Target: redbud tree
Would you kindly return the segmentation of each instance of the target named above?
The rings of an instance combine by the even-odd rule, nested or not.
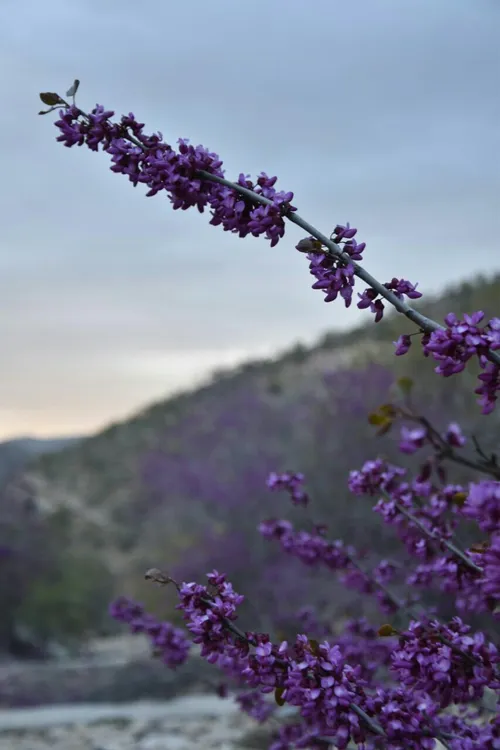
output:
[[[262,722],[286,704],[295,718],[278,731],[272,750],[324,746],[403,749],[445,747],[451,750],[500,749],[500,718],[497,702],[500,685],[500,661],[495,634],[500,613],[500,468],[494,455],[487,454],[476,440],[470,449],[458,423],[451,423],[443,433],[413,409],[409,397],[400,404],[385,404],[369,418],[382,434],[402,420],[400,450],[409,455],[426,448],[429,454],[415,473],[379,457],[350,472],[346,482],[353,496],[372,497],[381,523],[391,527],[415,565],[405,573],[406,597],[396,594],[391,584],[400,573],[387,559],[367,568],[360,553],[346,541],[330,539],[322,524],[308,532],[281,518],[263,519],[257,531],[285,554],[308,566],[329,571],[352,589],[376,600],[386,622],[353,621],[342,636],[334,637],[305,607],[302,632],[281,642],[238,622],[238,609],[245,600],[221,571],[208,572],[206,582],[178,581],[156,568],[147,572],[146,578],[175,588],[186,627],[185,631],[146,613],[140,604],[122,597],[111,605],[111,615],[129,624],[132,631],[146,633],[167,666],[175,668],[187,659],[192,642],[200,645],[202,656],[247,688],[237,696],[242,709]],[[283,240],[288,222],[301,228],[305,235],[295,248],[308,260],[313,286],[328,304],[335,301],[371,311],[377,324],[389,305],[408,319],[409,331],[396,340],[394,354],[401,358],[414,346],[436,363],[435,374],[449,379],[475,361],[480,373],[475,391],[483,415],[494,412],[500,385],[500,318],[487,319],[483,311],[472,311],[460,319],[451,311],[440,324],[410,306],[409,301],[422,297],[415,284],[397,276],[381,284],[361,266],[366,245],[349,224],[336,226],[330,235],[323,234],[301,217],[293,203],[293,192],[277,189],[277,178],[262,173],[254,180],[242,173],[234,182],[226,178],[221,157],[182,138],[173,147],[159,133],[147,134],[132,112],[114,121],[114,112],[99,105],[87,113],[75,105],[77,81],[64,97],[51,93],[40,94],[50,113],[57,110],[58,141],[67,147],[82,146],[109,155],[112,171],[126,176],[133,185],[145,184],[148,196],[165,193],[175,209],[209,212],[211,224],[241,237],[264,237],[273,248]],[[295,506],[306,507],[312,501],[302,474],[277,468],[267,479],[269,491],[281,493]],[[456,615],[447,621],[420,605],[416,591],[435,584],[455,603]],[[445,465],[453,461],[471,471],[471,480],[460,485],[448,483]],[[490,617],[492,626],[485,632],[472,629],[467,615],[480,612]],[[463,545],[456,530],[465,520],[473,526],[476,543]]]

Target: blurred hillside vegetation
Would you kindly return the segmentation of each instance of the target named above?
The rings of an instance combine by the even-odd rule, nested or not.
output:
[[[409,375],[415,383],[415,403],[441,429],[454,419],[469,433],[478,432],[486,446],[495,446],[499,416],[482,417],[474,395],[476,371],[472,368],[448,381],[434,374],[435,363],[423,357],[417,341],[408,355],[394,358],[393,341],[402,333],[413,333],[414,327],[401,315],[388,313],[377,326],[367,313],[365,324],[347,332],[331,332],[310,348],[299,344],[273,359],[250,362],[232,370],[216,371],[206,385],[156,403],[127,420],[59,450],[32,457],[3,483],[0,531],[0,603],[2,618],[0,649],[10,650],[18,632],[27,632],[35,643],[71,643],[88,637],[116,632],[107,612],[108,601],[118,593],[135,597],[163,616],[178,618],[172,594],[145,584],[143,574],[151,566],[169,569],[182,579],[201,580],[214,567],[229,573],[236,588],[249,598],[242,611],[247,629],[267,628],[281,631],[292,626],[299,606],[311,602],[334,617],[358,612],[357,600],[329,576],[294,563],[255,530],[261,519],[284,516],[309,529],[314,521],[327,523],[331,538],[343,538],[379,558],[399,554],[399,545],[392,532],[384,528],[369,501],[351,497],[347,490],[347,473],[380,454],[403,464],[416,465],[397,451],[397,434],[377,438],[366,415],[393,397],[395,379]],[[436,299],[424,298],[417,307],[440,322],[449,311],[461,314],[481,309],[490,317],[499,312],[500,277],[479,278],[448,290]],[[307,511],[291,508],[286,496],[268,491],[264,481],[271,470],[304,472],[313,502]],[[455,471],[457,480],[468,476]]]

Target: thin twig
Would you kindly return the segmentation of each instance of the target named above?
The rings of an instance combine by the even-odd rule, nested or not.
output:
[[[411,412],[406,412],[400,407],[398,407],[400,414],[404,418],[422,425],[426,429],[429,434],[429,439],[433,446],[439,453],[439,458],[449,460],[455,463],[480,472],[488,474],[496,479],[500,479],[500,467],[496,466],[478,447],[477,440],[472,437],[476,450],[483,460],[475,461],[459,454],[446,441],[439,432],[425,416],[419,416]]]
[[[400,503],[396,501],[387,493],[383,492],[387,499],[393,502],[398,511],[422,531],[424,535],[436,543],[444,545],[452,554],[456,556],[472,571],[478,574],[483,574],[483,569],[475,563],[461,550],[453,543],[437,536],[432,532],[427,529],[423,523]]]

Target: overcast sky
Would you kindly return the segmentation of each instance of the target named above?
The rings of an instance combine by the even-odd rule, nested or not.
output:
[[[370,315],[337,304],[325,305],[320,292],[311,291],[306,259],[293,249],[303,233],[290,225],[286,238],[273,250],[264,240],[236,238],[208,224],[209,215],[172,211],[165,197],[145,198],[145,190],[110,172],[108,156],[81,149],[67,149],[55,142],[54,116],[37,117],[39,91],[65,91],[76,76],[82,81],[77,104],[84,109],[101,103],[119,113],[133,111],[151,132],[161,130],[169,143],[186,136],[222,155],[229,178],[243,173],[278,175],[281,188],[294,191],[298,211],[328,234],[336,223],[350,221],[366,244],[365,266],[384,282],[394,275],[419,282],[422,291],[435,292],[449,282],[500,269],[500,94],[500,2],[496,0],[217,0],[135,0],[2,0],[0,7],[0,162],[2,166],[0,233],[0,438],[23,434],[58,435],[93,431],[207,375],[215,367],[283,349],[298,340],[311,343],[330,328],[349,326]]]

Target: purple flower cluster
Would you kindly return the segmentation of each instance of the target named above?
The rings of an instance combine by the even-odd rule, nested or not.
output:
[[[459,485],[446,485],[438,489],[428,481],[402,481],[405,471],[379,460],[366,462],[361,470],[351,472],[349,483],[353,494],[383,495],[374,507],[387,524],[392,525],[409,553],[420,561],[416,568],[407,575],[406,584],[412,587],[429,588],[436,583],[441,591],[454,595],[457,611],[480,613],[492,612],[496,618],[500,617],[499,607],[500,595],[499,483],[487,480],[470,484],[468,493]],[[454,542],[454,534],[460,517],[475,520],[482,530],[491,534],[489,541],[475,548],[460,550]],[[452,425],[447,432],[450,441],[462,444],[461,434],[457,427]],[[458,498],[467,498],[462,507],[454,501]]]
[[[355,267],[351,261],[357,261],[362,260],[362,254],[366,246],[364,242],[358,244],[354,238],[357,233],[357,229],[353,228],[347,222],[346,226],[337,225],[332,236],[334,242],[341,245],[341,249],[347,257],[343,260],[338,259],[324,249],[322,243],[311,237],[301,240],[295,248],[300,252],[305,253],[309,262],[309,270],[316,280],[311,287],[316,290],[321,290],[325,295],[324,302],[328,303],[336,300],[340,294],[347,308],[351,306],[355,279]],[[359,300],[357,305],[359,309],[369,308],[375,316],[375,322],[379,322],[383,318],[384,304],[377,291],[368,287],[362,294],[358,294]],[[416,286],[404,279],[393,278],[390,282],[385,283],[384,287],[392,292],[400,299],[406,296],[411,299],[416,299],[422,296],[420,292],[416,291]]]
[[[215,571],[207,575],[209,584],[216,589],[216,595],[212,596],[205,586],[191,582],[182,584],[179,590],[180,603],[176,606],[181,610],[186,621],[188,630],[194,635],[193,642],[202,645],[201,655],[212,663],[216,663],[220,655],[225,653],[225,649],[231,642],[230,632],[226,626],[237,618],[236,607],[243,602],[244,597],[234,591],[232,585],[226,581],[226,576]]]
[[[482,592],[478,573],[472,570],[453,554],[439,555],[429,562],[420,564],[407,576],[406,582],[409,586],[428,589],[435,585],[444,593],[450,594],[454,597],[457,610],[461,612],[473,612],[477,614],[490,611],[488,599]],[[471,560],[476,561],[477,555],[470,554]]]
[[[357,495],[366,495],[373,496],[384,490],[390,493],[393,488],[397,487],[399,478],[405,476],[407,472],[405,469],[391,465],[381,459],[366,461],[361,470],[354,470],[349,473],[348,486],[352,494]]]
[[[479,581],[483,595],[491,600],[491,608],[494,609],[495,615],[500,618],[500,614],[498,604],[500,601],[500,531],[497,529],[496,533],[492,535],[484,550],[476,555],[476,559],[482,568],[483,574]]]
[[[374,314],[376,323],[382,320],[385,308],[384,304],[378,293],[375,289],[369,287],[361,294],[357,294],[360,300],[357,305],[359,309],[369,309]],[[418,299],[423,295],[416,290],[417,283],[414,285],[410,282],[404,279],[393,278],[390,282],[386,282],[383,286],[394,294],[399,300],[406,296],[410,299]]]
[[[120,597],[110,604],[110,615],[115,619],[127,624],[132,632],[145,634],[150,640],[156,655],[160,656],[165,665],[174,669],[185,662],[189,654],[191,644],[182,630],[174,627],[171,623],[159,621],[153,616],[146,613],[142,605],[125,597]]]
[[[500,531],[500,482],[491,480],[483,480],[475,483],[470,483],[466,500],[461,510],[462,514],[467,518],[477,522],[481,530],[487,533],[492,533]]]
[[[288,472],[279,474],[273,471],[267,479],[267,486],[270,490],[287,491],[291,500],[294,505],[307,506],[310,500],[308,494],[302,488],[304,481],[304,475],[295,473]]]
[[[460,704],[475,702],[482,698],[485,687],[496,688],[500,687],[497,670],[500,659],[497,648],[487,640],[484,634],[477,632],[472,636],[468,627],[456,616],[447,626],[436,621],[424,622],[413,621],[407,630],[400,634],[399,648],[393,652],[391,659],[391,668],[401,685],[414,692],[422,692],[430,696],[443,708],[455,703]]]
[[[237,184],[251,193],[241,194],[227,186],[201,177],[202,172],[223,179],[222,160],[202,146],[193,147],[187,139],[179,139],[177,151],[164,141],[161,133],[148,136],[143,133],[144,124],[137,121],[132,113],[122,117],[119,123],[111,122],[114,112],[106,110],[99,104],[88,116],[74,106],[60,111],[60,119],[55,123],[62,134],[56,139],[68,147],[85,145],[96,152],[100,147],[111,156],[113,171],[127,176],[134,186],[144,183],[148,188],[147,197],[153,196],[162,190],[168,194],[174,210],[195,207],[202,213],[209,206],[212,215],[211,224],[244,237],[250,234],[256,237],[264,235],[274,247],[285,234],[284,214],[297,210],[290,204],[294,193],[275,190],[276,178],[262,173],[254,184],[247,175],[240,174]],[[252,199],[251,192],[268,200],[265,205]]]
[[[476,356],[483,371],[478,377],[480,384],[475,393],[480,396],[479,402],[482,407],[483,414],[490,414],[494,409],[500,387],[500,366],[490,361],[489,352],[500,351],[500,318],[496,317],[489,320],[482,326],[478,326],[485,318],[484,312],[479,311],[470,315],[466,314],[461,321],[454,313],[449,313],[445,318],[446,327],[422,335],[423,356],[430,356],[439,363],[435,370],[440,375],[448,377],[463,371],[468,361]],[[406,354],[411,346],[411,339],[409,335],[402,335],[395,343],[397,356]]]
[[[349,567],[353,550],[348,548],[340,541],[331,542],[321,534],[311,534],[305,531],[296,531],[292,523],[286,520],[271,519],[263,522],[259,526],[259,530],[264,538],[278,540],[284,551],[300,560],[307,565],[314,566],[321,563],[331,570],[344,570]]]
[[[343,262],[323,250],[321,244],[311,237],[300,241],[296,247],[299,252],[305,253],[309,262],[309,268],[311,275],[317,278],[311,288],[321,290],[325,294],[324,301],[328,303],[336,300],[339,294],[344,301],[346,307],[351,306],[353,293],[355,268],[351,262]],[[334,231],[334,240],[337,244],[342,243],[342,250],[353,260],[362,260],[362,253],[365,248],[365,243],[357,244],[354,239],[357,229],[351,228],[348,223],[345,227],[337,226]]]
[[[355,590],[361,593],[374,595],[382,611],[389,613],[394,612],[396,607],[393,599],[387,595],[385,584],[393,578],[395,570],[394,565],[388,561],[382,561],[374,569],[372,575],[367,575],[362,569],[357,559],[358,555],[353,547],[346,547],[341,540],[331,541],[327,540],[324,535],[324,528],[320,526],[316,527],[316,533],[309,533],[303,530],[296,531],[290,521],[271,519],[261,523],[258,529],[265,539],[279,541],[284,552],[298,559],[307,566],[313,567],[321,565],[340,574],[340,579],[346,588]],[[306,618],[304,625],[312,625]]]
[[[442,436],[445,442],[451,447],[457,447],[462,448],[466,443],[466,439],[459,424],[455,422],[449,424],[446,430]]]
[[[440,363],[435,370],[446,377],[461,372],[465,367],[466,362],[474,356],[486,358],[489,349],[496,350],[500,349],[500,318],[493,318],[482,327],[478,325],[485,317],[484,312],[479,311],[470,315],[465,314],[463,320],[458,319],[452,312],[445,317],[446,328],[437,330],[423,337],[423,347],[424,355],[431,356]]]
[[[428,435],[426,427],[419,427],[409,428],[403,425],[401,429],[401,438],[399,446],[400,451],[406,454],[412,454],[416,452],[426,443]]]
[[[278,647],[263,639],[250,656],[248,666],[245,673],[250,684],[260,685],[263,692],[279,691],[281,701],[298,707],[306,724],[332,737],[332,742],[340,748],[345,748],[351,739],[357,742],[363,742],[367,735],[367,730],[352,706],[364,700],[360,669],[347,666],[339,647],[328,643],[312,644],[306,636],[298,635],[292,647],[285,641]]]

